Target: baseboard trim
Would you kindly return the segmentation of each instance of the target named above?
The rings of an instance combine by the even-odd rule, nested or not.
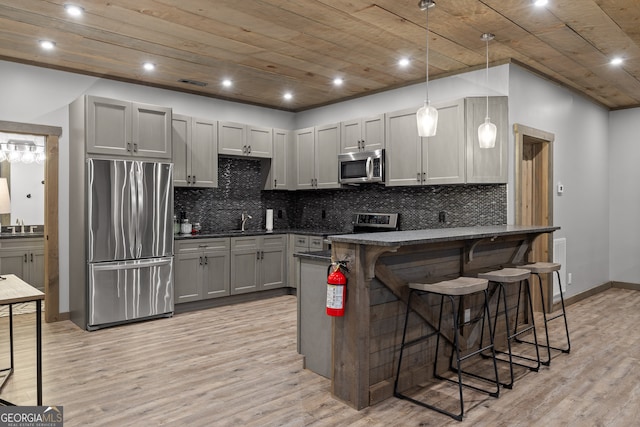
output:
[[[174,308],[174,314],[178,314],[205,309],[230,305],[276,297],[286,295],[296,295],[297,288],[284,287],[282,288],[274,289],[230,296],[203,300],[176,304]]]
[[[70,320],[70,312],[61,312],[63,313],[59,313],[55,320],[55,322],[59,321]]]
[[[579,294],[569,297],[565,297],[564,301],[566,306],[573,304],[588,298],[592,296],[605,291],[612,288],[612,282],[607,282],[603,284],[598,286],[597,286]],[[561,309],[561,302],[555,302],[552,308],[552,312]]]
[[[640,284],[635,283],[625,282],[612,281],[612,287],[618,288],[625,289],[637,290],[640,291]]]

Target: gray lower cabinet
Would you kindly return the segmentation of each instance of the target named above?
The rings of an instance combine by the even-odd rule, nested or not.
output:
[[[181,303],[230,295],[230,238],[218,238],[216,239],[201,239],[186,242],[182,241],[176,242],[174,287],[175,303]]]
[[[332,318],[326,314],[326,283],[328,260],[314,260],[303,258],[298,262],[300,281],[297,294],[298,308],[298,352],[304,356],[304,367],[327,378],[331,378],[332,340]]]
[[[271,235],[269,236],[244,236],[231,238],[231,294],[238,294],[283,287],[285,286],[286,261],[286,250],[287,246],[286,235]]]
[[[11,239],[0,239],[0,274],[14,274],[26,282],[44,292],[44,238],[13,238]]]
[[[294,256],[295,253],[300,253],[312,251],[320,251],[324,249],[323,240],[325,239],[321,236],[313,236],[297,234],[289,234],[288,276],[287,285],[290,287],[297,288],[299,283],[299,272],[300,259]]]

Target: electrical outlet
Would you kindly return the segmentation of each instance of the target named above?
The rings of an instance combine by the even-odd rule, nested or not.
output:
[[[281,209],[279,209],[277,213],[277,217],[280,219],[282,219],[283,215],[283,213]]]
[[[321,214],[321,218],[324,219],[326,218],[326,211],[323,209],[322,208]]]
[[[464,314],[464,321],[465,323],[470,321],[470,309],[465,309]]]
[[[442,223],[446,222],[446,212],[444,211],[440,211],[438,215],[438,219],[440,223]]]
[[[567,273],[567,283],[568,285],[572,283],[572,273]]]

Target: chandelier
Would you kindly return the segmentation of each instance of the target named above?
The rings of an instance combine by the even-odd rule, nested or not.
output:
[[[37,137],[31,136],[27,138],[25,136],[17,135],[0,134],[0,162],[5,161],[12,163],[21,163],[30,164],[32,163],[43,164],[46,158],[44,143],[44,137],[41,142]]]

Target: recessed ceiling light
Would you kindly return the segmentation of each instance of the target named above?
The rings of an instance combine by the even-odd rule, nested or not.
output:
[[[291,100],[293,97],[292,93],[288,92],[286,92],[283,96],[284,99],[287,100]]]
[[[48,40],[40,40],[39,43],[41,47],[42,48],[46,50],[50,50],[54,49],[56,45],[55,42]]]
[[[233,84],[231,80],[229,79],[225,79],[222,81],[222,85],[227,88],[232,86]]]
[[[155,69],[155,64],[154,64],[150,62],[146,62],[143,64],[143,68],[148,71],[151,71]]]
[[[533,0],[533,4],[536,6],[540,7],[544,6],[548,4],[548,0]]]
[[[344,82],[344,80],[343,79],[338,77],[333,80],[333,84],[336,86],[341,86]]]
[[[405,67],[406,67],[410,64],[410,60],[407,58],[402,58],[398,61],[398,65],[404,68]]]
[[[623,63],[623,58],[619,57],[615,57],[609,62],[613,65],[619,65]]]
[[[72,16],[77,17],[82,15],[84,11],[82,7],[70,4],[65,4],[64,7],[67,13]]]

